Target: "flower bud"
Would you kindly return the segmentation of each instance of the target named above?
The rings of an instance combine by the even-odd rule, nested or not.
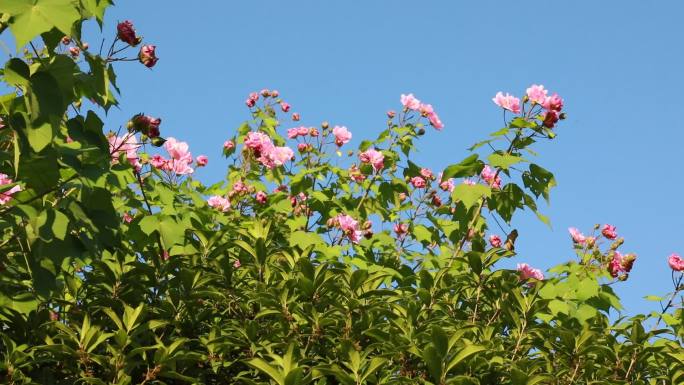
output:
[[[292,120],[295,121],[299,121],[300,119],[300,114],[295,112],[295,113],[292,114]]]
[[[311,127],[309,131],[309,134],[313,137],[317,137],[319,136],[319,132],[316,128],[312,127]]]
[[[156,55],[155,51],[156,47],[155,45],[145,45],[141,47],[138,57],[139,61],[144,65],[149,68],[154,67],[159,59]]]
[[[329,128],[329,123],[326,121],[324,121],[323,123],[322,121],[321,127],[324,131],[325,130]]]
[[[417,132],[418,135],[420,136],[424,135],[426,131],[425,130],[424,128],[420,128]]]
[[[70,37],[66,36],[64,36],[63,38],[62,36],[61,43],[64,45],[68,45],[72,42],[71,41]]]
[[[392,110],[388,110],[390,111],[387,111],[387,116],[389,119],[393,119],[396,115],[396,112]]]

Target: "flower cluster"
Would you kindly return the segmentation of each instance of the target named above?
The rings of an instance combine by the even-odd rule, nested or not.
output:
[[[576,248],[581,250],[591,256],[601,268],[605,268],[611,277],[626,280],[630,272],[637,257],[635,254],[623,254],[617,250],[624,242],[623,238],[618,239],[618,235],[615,226],[608,224],[601,226],[596,224],[595,230],[601,229],[600,234],[588,236],[583,234],[578,228],[570,227],[568,230],[571,238]],[[601,237],[612,242],[606,251],[599,250],[599,241]]]
[[[444,125],[435,111],[431,104],[424,104],[411,93],[407,94],[409,95],[401,94],[400,99],[401,104],[404,106],[404,111],[410,111],[408,110],[416,111],[420,112],[421,116],[426,117],[431,125],[436,129],[440,130],[444,128]],[[393,118],[395,114],[392,110],[388,112],[388,117]]]
[[[563,118],[561,111],[563,107],[563,100],[557,93],[548,97],[548,92],[543,85],[532,84],[526,91],[524,102],[530,101],[533,109],[536,105],[541,106],[544,111],[540,116],[544,126],[552,129],[559,119]],[[492,100],[495,104],[504,109],[512,112],[518,115],[522,111],[520,99],[507,93],[498,92]]]
[[[165,171],[174,173],[177,175],[185,175],[193,173],[194,169],[190,166],[193,162],[192,154],[189,151],[188,143],[179,141],[172,137],[169,137],[165,142],[164,146],[170,157],[168,159],[156,153],[151,159],[150,162],[153,167]],[[201,162],[198,158],[198,164]]]
[[[292,149],[286,146],[280,147],[273,144],[271,140],[266,134],[259,132],[249,132],[244,142],[246,147],[250,151],[255,159],[268,168],[271,169],[277,166],[281,166],[294,157],[294,153]]]

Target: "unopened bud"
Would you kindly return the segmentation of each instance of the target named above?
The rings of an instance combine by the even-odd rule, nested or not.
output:
[[[424,135],[426,131],[425,130],[424,128],[420,128],[417,133],[420,136]]]
[[[326,121],[324,121],[323,123],[322,121],[321,128],[325,130],[329,128],[329,123]]]

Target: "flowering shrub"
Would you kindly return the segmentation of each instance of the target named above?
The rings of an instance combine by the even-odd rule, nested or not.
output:
[[[555,181],[552,173],[522,155],[540,140],[553,140],[564,116],[564,100],[533,84],[522,98],[499,92],[492,101],[506,111],[506,126],[471,148],[471,155],[436,172],[412,162],[412,153],[421,136],[447,128],[433,107],[410,94],[399,96],[399,110],[387,112],[386,126],[374,140],[363,140],[357,149],[349,147],[353,130],[341,125],[303,126],[304,117],[274,90],[253,91],[245,101],[250,116],[223,145],[223,154],[231,160],[226,179],[208,186],[193,178],[194,169],[211,165],[204,154],[193,158],[188,142],[164,136],[161,119],[143,114],[133,114],[124,132],[109,132],[97,115],[117,104],[114,64],[135,60],[150,68],[158,63],[154,45],[145,43],[129,20],[118,23],[108,52],[91,52],[80,34],[81,22],[94,17],[101,23],[108,1],[37,0],[28,8],[23,0],[0,2],[0,31],[10,28],[20,47],[40,36],[43,43],[6,63],[1,78],[12,91],[0,99],[0,379],[10,384],[279,384],[680,384],[684,382],[682,309],[680,299],[684,262],[676,253],[661,262],[671,267],[674,290],[653,315],[619,316],[620,303],[611,286],[626,281],[637,256],[619,251],[624,242],[614,225],[597,225],[589,236],[572,227],[568,244],[576,257],[545,272],[526,264],[514,251],[518,230],[496,231],[489,217],[509,225],[515,214],[525,209],[548,221],[537,209],[538,198],[548,199]],[[515,270],[502,269],[498,261],[511,257],[520,262]],[[133,57],[119,56],[138,44],[141,50]],[[50,14],[50,18],[31,18],[30,12]]]

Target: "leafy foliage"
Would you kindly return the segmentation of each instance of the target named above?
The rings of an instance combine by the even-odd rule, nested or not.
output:
[[[134,114],[123,137],[106,133],[98,114],[118,103],[113,64],[134,59],[116,56],[131,45],[116,48],[117,39],[106,54],[90,52],[80,39],[80,24],[94,17],[100,24],[109,0],[7,0],[0,3],[0,32],[8,26],[21,46],[41,35],[44,46],[7,61],[0,75],[12,92],[0,98],[0,170],[2,177],[0,216],[0,379],[9,384],[366,384],[680,384],[684,382],[682,309],[674,301],[681,287],[681,273],[667,305],[658,314],[619,317],[620,304],[610,285],[626,279],[633,259],[617,252],[623,241],[608,233],[575,240],[576,260],[557,266],[545,280],[496,267],[499,260],[514,257],[516,230],[504,242],[486,238],[492,216],[508,222],[523,208],[538,214],[536,198],[548,198],[555,181],[552,173],[534,163],[519,171],[535,142],[555,138],[554,124],[537,104],[523,101],[523,111],[474,150],[489,146],[493,152],[482,158],[477,152],[446,168],[439,178],[408,159],[428,123],[438,129],[443,124],[429,106],[414,107],[413,95],[401,96],[406,108],[392,115],[376,140],[363,141],[351,161],[341,155],[345,130],[323,123],[320,128],[299,128],[286,138],[278,131],[288,106],[273,90],[249,95],[250,117],[223,148],[233,162],[224,180],[208,187],[191,178],[190,155],[182,142],[158,136],[159,119]],[[171,160],[147,153],[165,142]],[[288,141],[297,141],[299,155],[289,154]],[[59,44],[62,35],[70,35],[71,50]]]

